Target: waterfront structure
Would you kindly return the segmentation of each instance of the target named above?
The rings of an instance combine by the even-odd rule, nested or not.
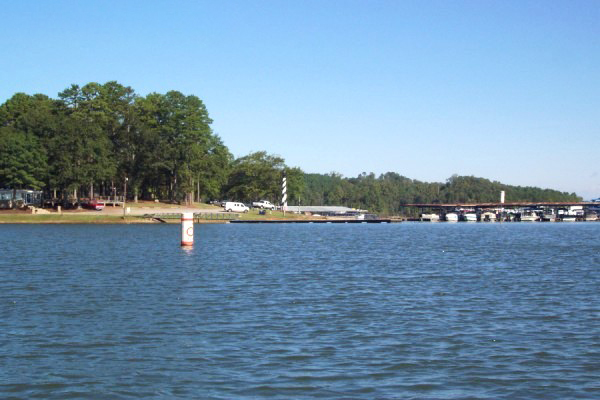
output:
[[[42,191],[31,190],[23,189],[0,189],[0,208],[13,208],[13,206],[18,207],[35,206],[41,206],[42,200]],[[15,204],[13,205],[13,200]]]
[[[467,220],[467,216],[470,212],[476,214],[478,220],[483,221],[497,220],[502,221],[550,221],[559,220],[563,221],[572,220],[584,221],[585,220],[595,221],[599,210],[598,202],[521,202],[503,203],[424,203],[404,204],[403,207],[419,208],[422,214],[429,212],[438,212],[443,215],[459,213],[463,220]],[[491,218],[493,214],[497,218]]]
[[[288,211],[293,212],[300,214],[309,214],[309,213],[313,215],[317,214],[325,216],[345,215],[352,214],[363,214],[367,212],[366,210],[359,210],[347,207],[339,206],[288,206],[287,209]]]

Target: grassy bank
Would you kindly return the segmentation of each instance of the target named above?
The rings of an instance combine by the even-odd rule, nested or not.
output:
[[[214,213],[212,218],[204,214],[199,209],[198,214],[200,216],[199,223],[225,223],[231,220],[246,220],[250,221],[261,220],[290,220],[313,219],[318,219],[321,217],[313,217],[295,214],[288,212],[284,214],[282,211],[273,211],[271,212],[267,211],[265,215],[260,215],[258,210],[251,210],[246,213],[227,213],[219,214],[218,219]],[[180,218],[172,214],[163,217],[163,220],[169,223],[178,223]]]
[[[150,222],[141,218],[129,217],[125,219],[121,216],[111,215],[100,215],[62,214],[43,214],[39,215],[25,214],[0,214],[0,224],[118,224],[141,223],[145,223]]]
[[[23,212],[0,212],[0,224],[127,224],[150,223],[155,223],[157,222],[143,217],[129,216],[125,218],[121,215],[111,215],[101,214],[97,215],[83,214],[75,212],[65,212],[61,214],[56,213],[46,214],[31,214]],[[258,210],[252,210],[247,213],[243,213],[230,215],[233,219],[248,220],[279,220],[310,219],[311,217],[304,216],[287,212],[285,215],[280,211],[267,211],[265,215],[260,215]],[[223,223],[228,220],[206,219],[201,219],[199,223]],[[164,220],[169,223],[179,223],[179,218],[173,217]],[[177,208],[173,208],[173,213],[177,212]]]
[[[180,204],[164,202],[142,201],[136,203],[127,201],[126,206],[132,209],[148,209],[159,208],[163,209],[167,208],[178,209],[183,207],[188,208],[195,208],[201,210],[222,210],[222,207],[204,203],[193,203],[189,205],[185,204]],[[113,206],[108,205],[107,208],[111,208]]]

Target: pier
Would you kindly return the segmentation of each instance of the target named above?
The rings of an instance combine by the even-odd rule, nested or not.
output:
[[[197,212],[193,214],[194,222],[199,223],[203,221],[224,222],[230,222],[241,216],[237,214],[218,212]],[[165,223],[168,221],[175,222],[180,220],[182,213],[147,213],[143,215],[142,214],[141,218],[148,219],[158,222]]]
[[[328,223],[343,224],[354,223],[352,224],[363,223],[390,223],[393,221],[390,219],[367,219],[363,220],[355,219],[329,219],[331,220],[323,219],[303,219],[301,220],[231,220],[230,223],[239,223],[262,224],[267,224],[290,223],[318,223],[323,224]]]

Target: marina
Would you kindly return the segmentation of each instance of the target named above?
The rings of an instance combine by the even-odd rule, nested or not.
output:
[[[459,221],[472,222],[478,221],[483,222],[569,222],[598,221],[598,214],[600,210],[600,202],[596,201],[589,202],[538,202],[488,203],[419,203],[402,205],[405,209],[414,208],[420,210],[420,217],[408,220],[436,222],[435,221],[455,222]]]

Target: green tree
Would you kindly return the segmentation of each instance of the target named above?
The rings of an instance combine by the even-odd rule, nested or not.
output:
[[[136,110],[139,121],[138,134],[141,147],[140,162],[143,169],[145,182],[153,186],[155,193],[165,192],[169,199],[179,202],[186,197],[189,202],[193,196],[192,192],[198,187],[200,178],[210,191],[213,184],[208,177],[214,177],[210,170],[213,168],[212,161],[222,164],[229,161],[228,152],[218,137],[214,136],[210,127],[212,122],[202,101],[197,96],[186,96],[176,91],[171,91],[164,95],[153,93],[136,101]],[[167,189],[162,191],[161,186]]]
[[[196,185],[196,189],[197,201],[202,201],[203,198],[210,198],[215,199],[220,196],[222,188],[226,182],[229,174],[230,165],[233,161],[233,157],[227,148],[223,143],[220,137],[216,135],[212,135],[204,148],[197,148],[197,153],[192,162],[192,168]]]
[[[33,135],[41,139],[50,137],[56,131],[56,101],[49,98],[45,95],[40,94],[36,94],[32,96],[22,93],[17,93],[0,106],[0,126],[11,127],[18,131]]]
[[[288,204],[300,204],[301,201],[306,201],[306,184],[305,175],[303,171],[298,167],[285,167],[285,173],[287,184]]]
[[[0,187],[9,188],[13,189],[13,205],[15,196],[16,189],[41,189],[44,185],[44,181],[46,173],[47,163],[46,155],[44,150],[35,136],[17,131],[9,127],[0,127]]]
[[[132,107],[135,96],[133,89],[124,86],[114,81],[103,84],[92,82],[81,87],[73,85],[59,94],[63,107],[62,111],[79,124],[80,134],[84,132],[84,136],[95,138],[97,142],[95,148],[88,149],[88,153],[94,152],[94,156],[90,158],[91,163],[87,163],[84,172],[90,186],[91,195],[95,183],[100,183],[107,179],[121,181],[131,176],[131,168],[132,160],[135,156],[135,140],[131,134],[131,130],[133,116]]]
[[[259,151],[237,159],[233,163],[226,189],[226,194],[229,198],[248,202],[263,199],[276,203],[280,200],[281,183],[284,167],[285,169],[284,159],[278,156],[268,154],[264,151]]]
[[[49,150],[51,162],[51,185],[69,191],[73,191],[91,182],[96,182],[111,179],[115,172],[115,164],[111,157],[111,143],[96,124],[86,119],[84,115],[76,114],[68,114],[63,116],[58,132],[49,143]]]

